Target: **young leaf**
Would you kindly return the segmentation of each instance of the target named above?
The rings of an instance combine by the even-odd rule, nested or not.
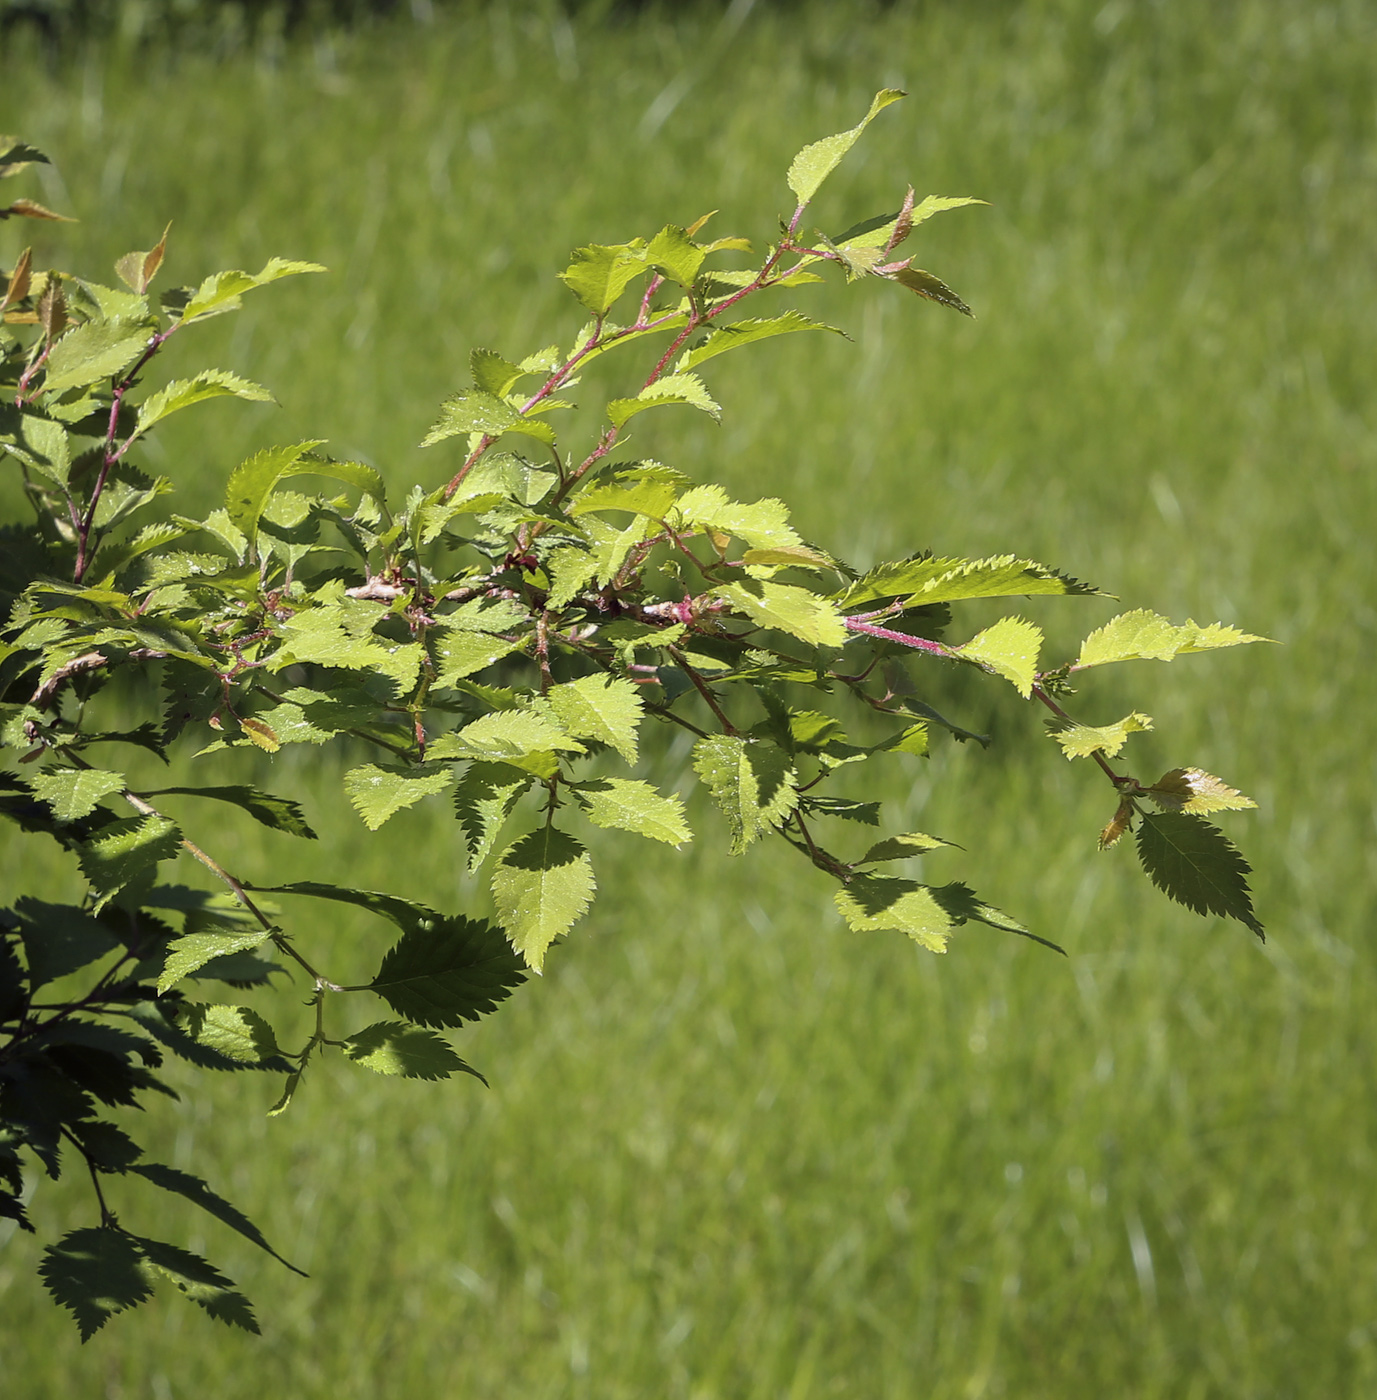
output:
[[[1113,724],[1104,726],[1089,726],[1058,718],[1047,721],[1048,732],[1060,744],[1067,759],[1086,757],[1098,752],[1110,757],[1119,753],[1131,733],[1152,731],[1153,723],[1150,717],[1136,712]]]
[[[1171,660],[1177,655],[1267,640],[1218,623],[1203,628],[1191,620],[1177,627],[1166,618],[1147,610],[1135,610],[1116,617],[1085,639],[1076,663],[1076,669],[1126,660],[1141,659]]]
[[[686,823],[682,802],[677,795],[664,796],[648,783],[639,780],[605,779],[580,783],[573,793],[591,822],[600,827],[626,830],[676,846],[691,839],[692,834]]]
[[[167,237],[171,227],[170,223],[165,229],[159,242],[152,250],[132,252],[120,258],[115,265],[116,272],[130,289],[141,296],[156,275],[164,259]]]
[[[595,674],[551,687],[546,698],[565,732],[576,738],[590,738],[613,747],[629,765],[635,765],[638,757],[637,731],[644,712],[644,702],[637,685],[623,678]]]
[[[433,1032],[398,1022],[379,1022],[351,1036],[344,1041],[344,1052],[347,1058],[383,1075],[434,1080],[448,1077],[456,1071],[470,1074],[486,1083],[483,1076],[462,1060],[442,1038]]]
[[[514,947],[534,971],[541,972],[546,949],[584,914],[597,887],[589,858],[582,844],[552,826],[546,826],[524,837],[505,851],[494,868],[491,885],[499,919]]]
[[[675,366],[676,373],[687,371],[718,355],[756,341],[779,335],[808,330],[823,330],[846,336],[839,328],[812,320],[793,310],[773,318],[755,318],[713,327],[705,339],[685,352]]]
[[[707,251],[694,243],[686,230],[678,226],[668,225],[652,238],[646,246],[643,256],[645,264],[686,288],[691,288]]]
[[[224,371],[206,369],[189,380],[174,381],[147,398],[140,406],[133,438],[140,437],[157,423],[179,410],[213,398],[231,396],[250,401],[271,402],[274,397],[259,385]]]
[[[501,931],[487,922],[457,917],[407,931],[383,958],[376,977],[367,985],[400,1015],[422,1026],[452,1028],[489,1014],[525,980],[524,965]]]
[[[850,609],[875,600],[905,598],[907,607],[971,598],[1059,594],[1082,595],[1095,594],[1098,590],[1033,561],[1008,555],[979,560],[962,560],[921,557],[879,565],[854,583],[836,600],[841,608]]]
[[[38,1271],[55,1300],[74,1314],[83,1342],[89,1339],[112,1315],[149,1299],[153,1293],[142,1266],[142,1253],[135,1238],[113,1225],[74,1230],[46,1250]]]
[[[1254,914],[1247,879],[1251,867],[1221,831],[1198,816],[1182,812],[1144,816],[1137,832],[1138,855],[1152,883],[1174,900],[1201,914],[1210,913],[1237,919],[1263,940],[1265,930]]]
[[[1043,636],[1041,630],[1032,623],[1018,617],[1005,617],[980,633],[974,639],[953,651],[954,655],[977,663],[1008,679],[1025,698],[1029,698],[1036,673],[1037,659]]]
[[[1169,771],[1143,792],[1166,811],[1182,811],[1199,815],[1220,811],[1241,810],[1255,808],[1257,804],[1216,777],[1197,768],[1177,768]]]
[[[886,107],[906,96],[904,91],[885,88],[875,96],[867,114],[857,126],[806,146],[793,159],[786,180],[801,206],[812,200],[818,189],[860,137],[871,121]]]
[[[206,278],[180,311],[179,324],[184,325],[239,308],[242,293],[288,276],[327,271],[322,265],[307,262],[286,260],[275,257],[268,262],[259,274],[251,275],[241,271],[225,271]]]
[[[395,813],[416,803],[426,796],[438,793],[448,786],[452,778],[451,772],[444,768],[365,764],[351,770],[344,776],[344,786],[352,804],[370,830],[377,830]]]
[[[840,647],[845,644],[848,634],[841,615],[833,602],[805,588],[789,585],[752,580],[748,582],[729,584],[717,590],[717,596],[725,600],[761,627],[781,630],[814,646]]]
[[[455,813],[469,841],[468,870],[473,873],[488,856],[501,829],[520,796],[529,788],[533,778],[504,763],[475,761],[468,764],[461,774],[454,795]]]
[[[696,407],[707,413],[716,420],[721,418],[721,409],[695,374],[681,372],[663,377],[645,388],[634,398],[620,398],[611,400],[607,405],[608,417],[615,427],[620,428],[634,415],[648,408],[664,405],[681,404]]]
[[[605,315],[635,277],[646,271],[644,244],[637,243],[613,246],[592,245],[576,249],[572,255],[573,261],[560,277],[584,306],[596,316]]]
[[[1125,833],[1131,829],[1136,810],[1132,801],[1126,797],[1121,799],[1111,820],[1102,830],[1097,840],[1100,850],[1107,850],[1118,842]]]
[[[121,772],[94,769],[53,769],[34,775],[31,781],[34,794],[49,805],[60,822],[74,821],[93,812],[101,799],[124,790],[127,781]]]
[[[750,844],[771,829],[782,824],[798,802],[797,777],[784,751],[775,745],[720,734],[700,741],[693,749],[693,768],[709,789],[728,821],[732,837],[731,854],[741,854]]]
[[[495,394],[481,391],[460,391],[444,402],[441,416],[427,433],[419,446],[427,447],[457,435],[474,433],[495,437],[522,424],[522,416],[517,409]]]
[[[224,930],[188,934],[173,941],[168,947],[166,961],[155,985],[160,996],[179,981],[219,957],[256,947],[269,936],[268,931],[259,929],[248,933],[236,930]]]

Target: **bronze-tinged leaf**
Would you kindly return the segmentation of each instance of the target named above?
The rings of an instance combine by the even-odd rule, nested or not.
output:
[[[240,720],[242,731],[255,745],[270,753],[276,753],[281,747],[281,741],[273,728],[264,721],[250,717]]]
[[[945,282],[930,273],[908,265],[894,270],[890,275],[892,279],[911,289],[920,296],[951,308],[974,319],[974,312]]]
[[[690,238],[694,237],[719,210],[712,210],[697,219],[685,229],[685,233]]]
[[[1131,828],[1134,811],[1132,802],[1125,797],[1120,803],[1113,818],[1100,833],[1098,844],[1101,850],[1109,849]]]
[[[886,243],[883,252],[887,256],[908,237],[913,227],[913,209],[915,201],[915,189],[910,185],[907,190],[903,205],[895,221],[895,226]]]
[[[65,328],[68,322],[65,300],[60,281],[56,276],[50,276],[40,298],[37,310],[39,322],[43,328],[46,340],[50,342],[56,339]]]
[[[21,199],[13,202],[6,208],[0,210],[0,219],[17,216],[50,221],[75,222],[73,218],[59,214],[34,201]]]
[[[132,252],[121,257],[115,264],[115,270],[122,280],[136,293],[142,295],[156,274],[164,258],[166,241],[171,224],[165,230],[159,242],[152,250]]]
[[[20,255],[9,278],[3,302],[0,302],[0,312],[13,304],[23,300],[28,294],[31,283],[31,248],[26,248]]]
[[[1254,809],[1257,804],[1216,777],[1198,768],[1177,768],[1166,773],[1152,786],[1143,791],[1163,810],[1203,814],[1219,811]]]

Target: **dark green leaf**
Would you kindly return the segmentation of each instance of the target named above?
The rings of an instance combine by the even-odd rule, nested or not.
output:
[[[112,1315],[151,1298],[153,1293],[142,1267],[142,1253],[134,1237],[117,1228],[108,1226],[74,1230],[46,1250],[38,1272],[56,1301],[71,1311],[76,1320],[83,1340],[88,1340]]]
[[[252,786],[220,786],[216,787],[173,787],[161,789],[144,795],[151,797],[167,795],[181,795],[196,796],[229,803],[238,806],[260,823],[273,829],[309,839],[317,839],[316,834],[305,820],[300,806],[296,801],[265,792]]]
[[[369,988],[382,996],[397,1013],[412,1022],[431,1027],[455,1027],[489,1013],[525,980],[524,964],[499,928],[484,922],[457,917],[437,920],[433,926],[409,929],[385,956]]]
[[[134,1237],[146,1260],[158,1273],[174,1282],[181,1291],[215,1319],[256,1334],[260,1331],[247,1298],[234,1287],[232,1282],[201,1257],[173,1245],[142,1237]]]
[[[15,911],[19,918],[19,934],[23,944],[32,986],[36,988],[74,972],[108,954],[118,946],[118,940],[112,932],[84,911],[76,907],[50,904],[24,895],[15,904]]]
[[[397,1022],[380,1022],[349,1037],[344,1043],[346,1057],[380,1074],[432,1080],[448,1077],[456,1071],[470,1074],[486,1083],[482,1075],[464,1062],[441,1037],[432,1032]]]
[[[292,1271],[306,1277],[305,1273],[291,1264],[269,1245],[257,1226],[230,1203],[218,1195],[201,1179],[191,1174],[157,1163],[144,1163],[130,1169],[165,1190],[179,1195],[195,1204],[277,1259]]]
[[[1136,836],[1140,860],[1152,883],[1174,900],[1199,913],[1233,917],[1264,940],[1264,929],[1254,913],[1247,878],[1251,868],[1242,855],[1220,830],[1200,817],[1185,812],[1144,815]]]

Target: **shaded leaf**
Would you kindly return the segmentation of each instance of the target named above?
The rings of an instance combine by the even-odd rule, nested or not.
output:
[[[1235,918],[1263,940],[1264,931],[1254,912],[1247,877],[1252,867],[1221,831],[1198,816],[1182,812],[1144,816],[1137,832],[1138,855],[1152,883],[1174,900],[1203,915],[1208,913]]]
[[[684,353],[675,367],[677,373],[689,370],[720,354],[763,339],[799,331],[820,330],[845,335],[839,328],[812,320],[795,311],[790,311],[773,318],[755,318],[713,327],[705,340]]]
[[[122,773],[96,769],[51,769],[34,775],[30,781],[35,795],[50,806],[59,821],[69,822],[88,815],[94,810],[101,799],[124,790],[127,781]]]
[[[77,848],[78,860],[97,897],[97,908],[101,907],[123,887],[161,861],[175,857],[180,849],[181,835],[175,824],[159,816],[145,816],[110,822]]]
[[[205,1004],[187,1003],[178,1008],[180,1024],[189,1036],[198,1043],[240,1063],[259,1063],[279,1055],[280,1051],[272,1028],[253,1008],[215,1003]]]
[[[397,1013],[411,1022],[430,1027],[455,1027],[490,1013],[525,980],[524,964],[500,929],[484,921],[457,918],[437,920],[433,926],[412,928],[385,955],[369,989],[382,996]]]
[[[503,763],[472,762],[461,772],[454,796],[455,813],[469,841],[468,869],[472,874],[487,857],[502,827],[520,797],[530,786],[533,778]]]
[[[281,797],[247,785],[207,787],[175,787],[156,790],[146,796],[181,795],[196,796],[232,804],[242,809],[260,823],[270,828],[309,839],[319,839],[305,820],[300,806],[295,800]]]
[[[344,1052],[347,1058],[380,1074],[434,1080],[448,1077],[456,1071],[467,1073],[482,1080],[483,1076],[464,1062],[442,1038],[433,1032],[398,1022],[379,1022],[349,1037],[344,1042]]]
[[[1182,811],[1199,815],[1220,811],[1252,809],[1258,806],[1255,802],[1199,768],[1179,768],[1168,771],[1143,793],[1166,811]]]
[[[195,933],[182,936],[169,944],[165,963],[156,983],[158,994],[163,994],[178,982],[219,957],[256,947],[269,937],[268,931],[259,929],[246,933],[240,930],[221,930]]]
[[[839,606],[849,609],[878,599],[905,598],[911,606],[971,598],[1051,594],[1088,595],[1099,591],[1036,562],[1007,555],[978,560],[958,560],[923,556],[879,565],[849,586],[837,600]]]
[[[134,1237],[113,1226],[104,1226],[74,1230],[46,1250],[38,1271],[54,1299],[73,1314],[84,1343],[114,1314],[147,1300],[153,1293],[142,1266],[142,1253]]]
[[[156,1273],[174,1282],[179,1290],[215,1319],[255,1334],[261,1332],[247,1298],[235,1288],[232,1282],[201,1257],[171,1244],[142,1237],[135,1237],[145,1259]]]
[[[788,755],[776,745],[721,734],[700,741],[693,749],[693,768],[709,789],[726,818],[732,835],[731,854],[740,854],[757,838],[782,823],[798,803],[797,776],[789,763]]]

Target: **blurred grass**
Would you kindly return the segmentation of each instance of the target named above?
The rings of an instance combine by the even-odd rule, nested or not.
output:
[[[0,57],[10,125],[57,159],[38,195],[81,225],[0,230],[0,265],[32,234],[41,258],[97,269],[173,224],[171,280],[284,255],[321,260],[332,273],[259,293],[179,362],[224,364],[273,388],[280,409],[215,404],[169,424],[155,462],[195,504],[209,503],[232,462],[263,443],[321,435],[404,482],[440,479],[452,459],[414,448],[475,343],[515,355],[573,332],[579,319],[553,275],[574,243],[625,238],[720,207],[715,226],[765,240],[787,201],[782,172],[802,142],[851,124],[880,85],[910,89],[836,175],[813,212],[829,230],[898,204],[904,185],[991,200],[923,226],[920,257],[977,308],[974,324],[881,288],[823,289],[805,306],[855,337],[774,343],[709,379],[728,411],[721,429],[663,416],[637,433],[641,450],[744,493],[785,495],[803,532],[861,564],[928,546],[947,554],[1017,550],[1093,580],[1134,606],[1240,624],[1286,643],[1088,680],[1079,708],[1094,723],[1144,708],[1159,727],[1132,742],[1142,772],[1198,762],[1263,803],[1229,827],[1249,855],[1270,943],[1189,915],[1150,892],[1127,851],[1095,855],[1108,794],[1044,745],[1026,708],[939,677],[934,697],[1000,738],[989,753],[948,748],[885,779],[900,816],[968,847],[929,862],[1068,946],[1070,962],[976,929],[939,962],[897,939],[847,936],[822,881],[771,850],[730,863],[708,812],[688,855],[599,842],[600,901],[545,977],[460,1045],[495,1087],[382,1084],[331,1071],[270,1124],[268,1083],[201,1084],[150,1122],[163,1160],[206,1174],[313,1276],[304,1284],[215,1231],[203,1242],[261,1305],[265,1338],[233,1336],[166,1299],[113,1323],[85,1348],[34,1285],[32,1242],[12,1237],[0,1255],[0,1369],[26,1395],[709,1397],[1366,1396],[1377,1386],[1373,1087],[1373,472],[1374,137],[1372,5],[1033,3],[677,7],[595,25],[548,8],[439,6],[435,23],[320,36],[246,60],[118,46],[54,68],[18,47]],[[421,808],[372,837],[341,808],[336,770],[314,753],[268,775],[280,791],[306,781],[320,847],[217,825],[227,864],[263,878],[349,877],[451,906],[472,904],[442,809]],[[1026,607],[1067,650],[1111,605],[1071,600]],[[88,1218],[76,1179],[39,1187],[34,1209],[49,1224]],[[0,864],[11,890],[53,879],[8,845]],[[337,956],[376,958],[366,926],[340,921]],[[129,1194],[130,1225],[177,1213]]]

